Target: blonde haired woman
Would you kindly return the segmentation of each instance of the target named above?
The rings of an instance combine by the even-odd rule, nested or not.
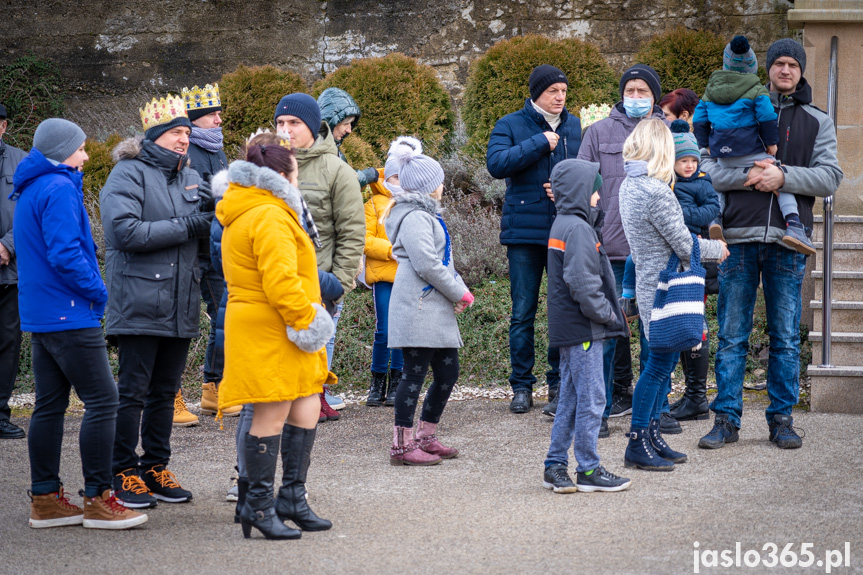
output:
[[[685,224],[681,208],[670,186],[674,179],[675,152],[672,135],[665,123],[658,119],[647,119],[640,122],[624,143],[623,155],[626,177],[620,187],[620,211],[625,232],[636,268],[636,293],[640,316],[644,322],[646,337],[650,339],[649,327],[652,307],[660,273],[667,265],[672,251],[684,262],[689,262],[693,239]],[[686,462],[686,455],[671,449],[663,439],[659,429],[659,417],[663,390],[680,354],[651,352],[635,388],[630,436],[624,459],[626,466],[655,471],[673,471],[674,464]],[[702,259],[721,261],[729,254],[724,242],[698,239]]]

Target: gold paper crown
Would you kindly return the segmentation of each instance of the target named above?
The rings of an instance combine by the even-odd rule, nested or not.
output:
[[[155,98],[142,109],[140,109],[141,118],[144,131],[156,126],[170,122],[176,118],[187,117],[186,110],[182,99],[178,96],[170,94],[164,98],[157,100]]]
[[[286,133],[277,133],[276,136],[278,140],[280,146],[290,150],[292,147],[290,135]],[[253,139],[258,136],[264,134],[270,134],[274,133],[271,130],[262,128],[258,128],[256,132],[252,133],[246,140],[246,146],[248,147]]]
[[[190,89],[183,87],[181,93],[187,110],[212,108],[215,107],[221,107],[219,88],[218,83],[214,84],[206,84],[203,88],[199,88],[197,85]]]

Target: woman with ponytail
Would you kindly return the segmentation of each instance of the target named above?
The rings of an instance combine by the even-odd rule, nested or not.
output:
[[[254,404],[251,426],[242,443],[247,483],[239,516],[245,538],[249,536],[253,526],[270,539],[297,539],[302,533],[282,523],[289,518],[304,531],[328,530],[332,523],[315,515],[307,505],[305,483],[320,410],[320,394],[328,375],[325,346],[334,331],[333,321],[322,304],[315,252],[316,231],[297,187],[297,164],[288,141],[269,132],[252,137],[246,151],[246,161],[234,161],[227,171],[228,186],[217,206],[217,218],[225,226],[221,243],[223,268],[229,292],[225,320],[225,370],[219,393],[220,410],[236,405]],[[282,482],[277,498],[273,497],[276,460],[281,451],[283,470]]]
[[[382,217],[393,252],[399,263],[393,285],[389,308],[388,346],[402,350],[404,358],[404,374],[398,385],[395,398],[395,427],[389,462],[394,465],[432,465],[458,455],[458,450],[443,445],[436,437],[437,426],[459,374],[458,348],[463,346],[455,315],[473,303],[474,297],[454,268],[451,240],[441,213],[444,173],[438,162],[422,154],[417,146],[401,145],[391,151],[391,159],[397,162],[401,191],[384,209]],[[419,394],[430,365],[433,373],[433,381],[426,394],[418,428],[414,434],[413,421]]]

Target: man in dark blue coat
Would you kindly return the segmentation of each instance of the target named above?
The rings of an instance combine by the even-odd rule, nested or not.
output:
[[[18,285],[17,262],[13,234],[13,218],[15,203],[8,198],[13,190],[13,176],[18,165],[26,156],[25,152],[5,143],[2,138],[8,125],[6,108],[0,103],[0,439],[14,439],[26,437],[24,430],[10,421],[11,409],[8,404],[12,393],[17,375],[21,342],[21,334],[18,305]]]
[[[491,134],[487,151],[487,169],[493,177],[506,179],[507,186],[501,223],[501,242],[507,249],[513,306],[509,334],[512,372],[509,379],[515,395],[509,409],[514,413],[527,413],[532,405],[532,389],[536,379],[532,372],[535,363],[534,342],[534,326],[543,271],[546,267],[549,232],[556,213],[550,185],[550,174],[555,165],[566,158],[576,158],[581,140],[580,120],[566,111],[565,105],[568,83],[565,73],[551,65],[540,65],[533,70],[529,79],[530,97],[523,108],[500,119]],[[555,396],[560,382],[558,349],[550,347],[548,353],[549,370],[546,375],[549,388],[549,400]]]

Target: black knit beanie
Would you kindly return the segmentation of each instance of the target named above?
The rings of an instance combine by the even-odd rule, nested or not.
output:
[[[802,45],[794,40],[788,38],[784,38],[774,42],[768,49],[766,56],[766,69],[769,71],[776,59],[785,56],[789,56],[795,59],[799,63],[801,70],[801,74],[805,72],[806,62],[806,54]]]
[[[563,82],[569,86],[568,81],[564,73],[559,69],[550,65],[540,65],[533,69],[529,78],[529,92],[532,100],[535,102],[547,88],[556,83]]]
[[[166,132],[178,126],[184,126],[191,129],[192,125],[187,116],[182,116],[175,118],[169,122],[148,128],[145,133],[145,139],[155,142],[158,138]]]
[[[657,73],[652,67],[642,64],[636,64],[624,72],[620,79],[619,88],[620,98],[623,99],[624,88],[629,81],[635,79],[640,79],[646,82],[652,93],[654,100],[654,104],[658,104],[662,96],[660,79]]]

